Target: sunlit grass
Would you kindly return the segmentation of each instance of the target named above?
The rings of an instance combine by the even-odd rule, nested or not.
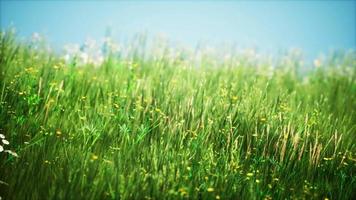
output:
[[[9,143],[6,148],[20,157],[0,151],[0,196],[6,199],[179,199],[280,199],[291,198],[314,199],[351,199],[355,194],[355,189],[356,73],[355,52],[333,56],[323,62],[317,60],[317,67],[303,73],[299,72],[300,59],[290,56],[272,66],[267,62],[258,62],[246,56],[232,56],[222,62],[204,55],[198,64],[189,58],[177,58],[164,54],[159,57],[144,57],[137,48],[123,56],[109,56],[99,67],[88,63],[78,67],[75,62],[68,63],[58,56],[16,41],[13,34],[1,34],[0,57],[0,133]]]

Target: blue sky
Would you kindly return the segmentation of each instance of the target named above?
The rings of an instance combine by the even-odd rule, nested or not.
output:
[[[20,36],[29,36],[34,32],[39,32],[45,34],[53,45],[61,45],[71,42],[81,43],[88,37],[98,39],[103,37],[107,27],[111,27],[113,36],[122,39],[128,38],[136,33],[146,31],[153,35],[159,33],[166,35],[169,39],[183,44],[195,46],[199,41],[212,44],[227,43],[234,43],[241,47],[256,47],[262,51],[274,52],[282,49],[295,48],[300,48],[309,56],[315,56],[322,52],[326,52],[330,49],[356,49],[356,1],[242,1],[180,1],[73,1],[7,1],[1,0],[1,28],[8,27],[11,23],[17,28]]]

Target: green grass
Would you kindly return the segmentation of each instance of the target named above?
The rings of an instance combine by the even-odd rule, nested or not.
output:
[[[0,36],[0,134],[5,135],[10,144],[3,146],[17,153],[19,157],[0,152],[0,195],[5,199],[223,199],[350,199],[356,196],[356,145],[356,61],[354,52],[334,56],[330,55],[320,68],[314,68],[305,73],[299,73],[299,59],[291,56],[277,64],[273,70],[268,62],[256,61],[243,56],[234,56],[223,62],[204,55],[198,68],[190,59],[174,59],[165,54],[157,58],[149,58],[139,53],[139,46],[126,57],[109,57],[101,67],[67,65],[57,56],[17,41],[14,35],[7,33]]]

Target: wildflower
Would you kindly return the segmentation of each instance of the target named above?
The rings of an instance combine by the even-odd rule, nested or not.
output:
[[[251,173],[247,173],[246,176],[251,177],[253,176],[253,173],[249,172]]]
[[[325,157],[324,159],[323,157],[323,160],[328,161],[332,160],[334,158],[330,157],[330,158]]]
[[[187,193],[185,189],[183,188],[181,188],[177,191],[179,192],[181,196],[187,195]]]
[[[19,157],[17,153],[10,150],[5,150],[4,152],[8,153],[13,156],[15,157]]]
[[[216,195],[216,199],[219,200],[220,198],[220,196],[218,195]]]
[[[91,156],[91,160],[94,161],[98,159],[98,156],[94,154]]]
[[[57,129],[56,134],[58,137],[62,135],[62,133],[59,129],[58,131]]]
[[[0,138],[3,139],[6,137],[2,134],[0,134]]]
[[[43,162],[46,164],[50,164],[50,161],[46,160]]]
[[[83,52],[81,52],[78,57],[79,57],[81,64],[84,64],[88,63],[89,57],[89,55],[87,53]]]
[[[257,178],[255,182],[257,183],[260,183],[260,180],[258,179]]]
[[[3,152],[4,150],[3,146],[0,145],[0,152]]]
[[[2,139],[2,143],[6,145],[9,145],[9,143],[6,139]]]
[[[209,187],[208,189],[207,187],[207,191],[210,192],[214,192],[214,188]]]
[[[272,197],[268,195],[266,196],[265,196],[264,200],[271,200],[272,198]]]

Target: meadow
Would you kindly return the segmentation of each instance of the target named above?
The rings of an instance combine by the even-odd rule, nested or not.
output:
[[[356,53],[352,51],[331,54],[302,70],[305,65],[299,55],[292,54],[282,55],[274,62],[251,55],[232,53],[225,57],[202,53],[193,56],[184,50],[172,50],[160,44],[155,47],[160,52],[155,54],[144,51],[145,41],[140,38],[128,48],[124,48],[118,53],[109,53],[98,63],[92,62],[80,63],[76,57],[68,59],[28,42],[21,41],[11,31],[2,31],[0,39],[0,135],[2,139],[0,157],[0,196],[4,199],[353,199],[356,195],[356,139]]]

